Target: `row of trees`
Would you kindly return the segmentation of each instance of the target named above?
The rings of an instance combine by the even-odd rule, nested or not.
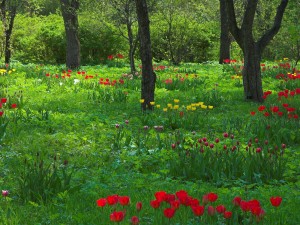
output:
[[[151,23],[161,23],[164,27],[165,32],[160,35],[164,43],[163,47],[154,45],[155,59],[167,57],[172,63],[176,64],[182,61],[181,55],[189,55],[189,46],[199,42],[195,39],[186,40],[186,33],[194,30],[188,30],[188,22],[193,20],[197,24],[202,24],[206,21],[220,21],[220,47],[219,62],[223,63],[224,59],[230,58],[230,45],[235,40],[242,50],[245,64],[243,72],[245,98],[263,102],[260,69],[260,63],[263,51],[279,30],[284,13],[289,0],[276,1],[278,5],[272,1],[266,0],[262,1],[256,0],[250,1],[216,0],[199,2],[195,0],[184,1],[180,0],[139,1],[127,0],[104,0],[100,2],[95,0],[68,0],[52,1],[57,7],[48,7],[48,13],[44,6],[40,8],[36,5],[45,5],[47,1],[43,0],[1,0],[1,17],[5,35],[5,63],[9,62],[11,56],[10,47],[10,40],[15,16],[18,10],[23,13],[27,10],[30,14],[41,14],[55,13],[60,5],[59,11],[63,17],[66,37],[66,64],[69,69],[80,67],[80,50],[78,14],[81,11],[87,11],[93,9],[99,17],[95,18],[109,28],[109,24],[100,19],[108,16],[117,28],[118,35],[126,39],[128,46],[128,55],[132,73],[135,72],[134,56],[139,41],[143,67],[142,96],[145,100],[143,108],[151,108],[150,103],[154,98],[155,75],[152,70],[148,75],[147,73],[152,67],[152,57],[150,35],[146,38],[147,33],[145,29],[150,26],[148,13],[156,13],[158,20]],[[205,49],[205,45],[209,45],[209,41],[198,46],[199,50]],[[265,29],[260,26],[254,29],[255,23],[266,24]],[[219,13],[216,13],[215,3],[219,4]],[[292,2],[292,9],[297,6],[298,2]],[[193,24],[193,28],[201,29],[201,27]],[[147,16],[147,18],[141,17],[141,12]],[[299,37],[295,39],[299,46]],[[182,15],[179,22],[177,15]],[[296,24],[294,31],[299,31]],[[153,32],[160,32],[158,29]],[[149,58],[144,59],[145,55]],[[190,61],[194,61],[192,57]]]

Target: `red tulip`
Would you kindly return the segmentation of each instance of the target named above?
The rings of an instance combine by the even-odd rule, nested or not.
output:
[[[118,195],[110,195],[112,196],[107,196],[106,201],[107,199],[107,203],[110,205],[114,205],[117,204],[119,199],[118,200]]]
[[[134,225],[138,225],[139,224],[139,220],[137,216],[133,216],[131,219],[131,224]]]
[[[241,202],[242,198],[241,200],[241,197],[237,196],[233,199],[233,203],[235,206],[239,206]]]
[[[2,98],[1,101],[1,103],[6,103],[7,102],[7,98]]]
[[[171,208],[166,208],[164,211],[164,216],[168,218],[169,219],[173,217],[175,213],[175,209]]]
[[[14,108],[12,109],[17,108],[17,104],[13,103],[11,106],[11,108]]]
[[[280,197],[271,197],[270,200],[271,204],[275,207],[281,206],[280,205],[282,201],[282,198]]]
[[[0,111],[0,117],[2,117],[4,113],[3,111]]]
[[[178,200],[173,200],[175,201],[171,201],[170,204],[171,208],[175,209],[175,210],[179,208],[180,206],[180,201]]]
[[[210,202],[214,202],[218,199],[218,195],[212,192],[211,192],[207,194],[207,197]]]
[[[211,217],[212,216],[215,214],[215,208],[212,206],[208,206],[208,213]]]
[[[155,200],[150,201],[151,208],[152,207],[155,209],[160,207],[160,201],[158,201],[157,199]]]
[[[99,199],[96,201],[99,208],[100,207],[104,207],[106,204],[107,203],[106,198],[102,198],[100,199]]]
[[[130,200],[131,199],[127,196],[120,196],[119,195],[118,200],[120,204],[120,205],[124,206],[129,204]]]
[[[232,216],[232,212],[230,211],[225,211],[223,214],[224,218],[227,219],[231,218]]]
[[[220,205],[216,206],[216,211],[221,214],[225,212],[226,210],[225,206],[223,205]]]
[[[191,208],[195,216],[202,216],[204,213],[204,206],[198,206],[200,205],[196,206],[191,206]]]
[[[168,194],[164,191],[159,191],[154,194],[156,199],[160,202],[166,200],[166,195]]]
[[[119,222],[123,220],[125,216],[125,213],[122,211],[114,211],[114,212],[110,214],[110,220],[114,222]]]
[[[264,111],[266,108],[266,106],[262,105],[258,107],[259,112],[260,111]]]
[[[7,190],[2,190],[2,195],[3,197],[7,197],[9,193],[9,191]]]
[[[142,208],[142,202],[138,202],[137,201],[136,206],[137,211],[140,211]]]

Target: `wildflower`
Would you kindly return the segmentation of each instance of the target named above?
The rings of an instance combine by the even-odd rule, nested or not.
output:
[[[140,103],[144,103],[144,99],[140,99]]]
[[[281,202],[282,202],[282,198],[278,196],[276,197],[272,197],[271,196],[270,201],[272,205],[272,206],[276,207],[280,206]]]
[[[120,127],[120,124],[115,124],[115,127],[118,128]]]
[[[179,105],[174,105],[174,107],[172,108],[176,109],[174,110],[179,109]]]
[[[173,143],[171,146],[173,150],[174,149],[176,148],[176,144]]]
[[[174,99],[174,103],[179,103],[179,99]]]
[[[153,105],[151,106],[155,105],[155,102],[150,102],[150,105]]]
[[[168,108],[163,108],[163,111],[166,112],[168,111]]]
[[[160,105],[156,105],[157,108],[160,108]]]
[[[209,105],[208,108],[210,109],[214,109],[212,108],[214,107]]]

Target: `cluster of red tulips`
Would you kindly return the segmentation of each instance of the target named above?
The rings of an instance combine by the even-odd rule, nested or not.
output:
[[[298,95],[300,95],[300,88],[296,88],[295,90],[289,90],[287,89],[283,91],[278,92],[278,99],[279,103],[275,105],[270,106],[270,108],[264,105],[262,105],[258,107],[258,111],[262,113],[266,117],[273,116],[277,115],[277,116],[281,117],[285,115],[290,119],[297,119],[300,117],[298,116],[296,108],[291,106],[291,104],[285,102],[282,100],[287,99],[293,101],[293,98]],[[264,94],[263,98],[266,99],[273,93],[270,91],[265,91]],[[253,117],[256,113],[255,111],[251,111],[250,113]]]
[[[164,207],[163,212],[164,217],[170,220],[174,217],[177,211],[181,208],[190,208],[194,216],[199,218],[203,216],[207,213],[208,217],[214,218],[216,215],[220,215],[227,220],[232,218],[234,213],[238,213],[243,212],[243,216],[251,216],[258,222],[262,220],[265,215],[265,211],[262,207],[260,202],[256,199],[252,199],[247,201],[238,196],[233,199],[233,206],[230,206],[231,210],[229,210],[222,204],[215,205],[218,198],[218,194],[211,192],[202,196],[202,201],[189,195],[187,191],[181,190],[173,194],[168,193],[164,191],[159,191],[154,194],[155,199],[150,201],[150,206],[157,211],[160,207]],[[111,206],[112,211],[109,218],[113,222],[122,222],[126,216],[126,211],[123,207],[130,205],[130,197],[128,196],[110,195],[105,198],[101,198],[96,201],[98,207],[105,207],[106,205]],[[270,202],[274,207],[278,207],[282,201],[282,197],[276,196],[278,197],[271,197]],[[140,223],[139,217],[135,215],[131,217],[131,224],[136,225]],[[138,214],[142,208],[142,202],[137,202],[135,206]],[[117,205],[121,205],[124,210],[116,211]]]

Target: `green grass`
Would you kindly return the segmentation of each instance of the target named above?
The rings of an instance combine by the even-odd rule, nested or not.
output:
[[[176,68],[171,67],[156,72],[159,79],[155,93],[155,105],[161,105],[147,116],[140,111],[140,81],[138,77],[131,80],[121,77],[130,70],[126,67],[117,68],[104,66],[84,67],[80,70],[95,77],[90,79],[72,72],[70,78],[46,77],[46,73],[61,75],[62,67],[46,66],[37,68],[33,65],[15,65],[16,71],[0,76],[0,98],[8,98],[8,103],[4,107],[6,117],[9,121],[4,138],[0,137],[0,185],[3,190],[9,190],[9,196],[0,200],[1,224],[110,224],[109,216],[113,209],[107,206],[103,208],[97,207],[96,200],[114,194],[131,196],[131,205],[126,207],[127,215],[122,224],[130,224],[130,217],[137,214],[142,224],[197,224],[192,212],[183,206],[169,222],[161,212],[168,206],[164,203],[158,211],[150,208],[150,200],[154,200],[154,193],[162,189],[171,194],[182,189],[201,201],[203,195],[214,191],[220,198],[212,205],[224,204],[228,210],[233,210],[235,217],[227,221],[218,216],[211,218],[206,215],[201,219],[203,224],[238,224],[256,224],[250,215],[237,219],[238,211],[232,206],[232,199],[238,195],[247,201],[257,197],[266,213],[260,224],[296,224],[300,220],[297,208],[300,202],[299,193],[299,137],[300,127],[299,120],[285,122],[287,131],[280,127],[277,118],[251,117],[250,112],[255,111],[260,104],[244,101],[241,80],[231,78],[236,73],[215,63],[209,64],[189,64]],[[286,162],[284,175],[281,180],[272,179],[264,181],[250,182],[240,177],[216,180],[197,180],[181,174],[171,175],[169,165],[175,160],[171,144],[177,140],[174,134],[178,129],[184,134],[186,142],[207,136],[210,141],[226,132],[233,133],[241,143],[241,149],[245,148],[250,138],[258,137],[261,142],[268,138],[274,145],[287,144],[284,155]],[[37,153],[44,163],[52,168],[55,162],[60,179],[39,190],[47,196],[47,200],[31,200],[21,195],[20,179],[23,172],[33,172],[34,166],[29,168],[25,161],[34,164]],[[264,90],[272,90],[274,95],[265,101],[267,106],[277,104],[275,95],[280,89],[279,81],[273,77],[264,77]],[[64,181],[61,173],[63,168],[73,171],[70,188],[54,190],[52,186]],[[99,78],[124,79],[126,84],[115,87],[100,87]],[[168,78],[176,79],[176,73],[185,78],[185,84],[179,82],[170,91],[164,82]],[[194,111],[188,111],[187,106],[199,102],[214,106],[212,110],[198,108]],[[272,196],[282,196],[283,200],[280,208],[273,208],[268,199]],[[173,99],[179,99],[179,109],[164,111],[168,103],[175,105]],[[290,101],[299,113],[299,95]],[[139,201],[143,202],[143,208],[138,214],[135,210],[135,204]],[[152,127],[164,125],[164,130],[158,134]],[[36,179],[28,177],[27,180],[38,186],[40,185]],[[277,130],[266,131],[265,126],[269,124]],[[17,103],[18,109],[9,109],[11,103]],[[191,146],[183,145],[181,151],[189,151]],[[179,116],[179,111],[184,111],[184,123]],[[78,84],[74,84],[74,78],[81,80]],[[150,131],[143,131],[146,125],[150,127]],[[116,129],[115,124],[121,124],[121,129]],[[127,97],[123,98],[122,92],[127,92]],[[68,159],[68,166],[62,165]],[[46,176],[35,174],[42,179]],[[124,120],[129,120],[128,126]]]

